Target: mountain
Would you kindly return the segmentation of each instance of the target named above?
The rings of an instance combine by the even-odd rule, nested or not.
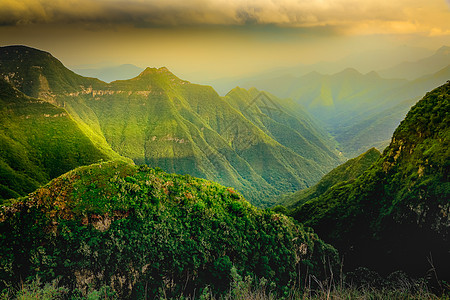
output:
[[[130,80],[113,82],[102,90],[94,91],[95,95],[83,94],[72,96],[62,96],[60,100],[69,103],[87,103],[96,116],[106,140],[120,154],[131,158],[137,163],[160,167],[167,171],[182,174],[188,174],[217,181],[237,188],[253,201],[259,201],[263,205],[262,199],[267,199],[283,190],[294,190],[298,187],[306,187],[312,184],[323,174],[338,161],[339,157],[333,153],[326,153],[328,159],[318,163],[302,156],[278,142],[266,134],[244,115],[222,98],[210,87],[192,84],[178,78],[165,68],[156,69],[148,68],[137,77]]]
[[[450,65],[434,74],[422,77],[408,83],[400,87],[387,92],[380,97],[384,100],[380,102],[382,107],[373,109],[361,114],[355,114],[352,119],[347,115],[348,121],[332,130],[333,134],[338,142],[346,149],[347,155],[356,155],[364,151],[369,147],[376,147],[382,151],[389,143],[390,137],[395,129],[404,118],[409,110],[425,93],[427,91],[444,83],[450,76]],[[401,101],[398,99],[406,99]],[[384,105],[384,109],[380,110]]]
[[[380,77],[375,71],[363,75],[354,69],[348,69],[332,75],[324,75],[314,72],[300,77],[288,76],[257,81],[248,83],[246,87],[255,86],[256,88],[261,87],[279,97],[291,98],[303,107],[317,119],[323,122],[324,126],[340,145],[343,152],[350,157],[358,155],[370,148],[375,146],[382,150],[388,140],[410,107],[431,89],[446,82],[450,75],[450,68],[446,67],[436,73],[419,78],[413,81],[409,81],[401,79],[387,79]]]
[[[399,64],[393,67],[379,71],[380,75],[386,78],[403,78],[412,80],[426,75],[435,73],[437,72],[446,66],[450,65],[450,47],[444,46],[437,50],[434,54],[428,57],[415,61],[406,61]]]
[[[84,133],[65,110],[44,101],[26,96],[0,78],[0,172],[1,176],[0,191],[0,200],[12,198],[25,195],[54,178],[78,166],[91,164],[100,160],[107,160],[121,157],[117,154],[113,155],[109,152],[105,152],[95,146],[91,140]]]
[[[194,84],[180,79],[165,68],[147,68],[137,77],[127,80],[119,80],[108,84],[99,80],[80,76],[67,69],[48,53],[25,47],[2,47],[0,51],[0,73],[19,89],[23,89],[61,107],[65,108],[70,115],[89,136],[100,149],[109,149],[131,159],[136,163],[160,167],[169,172],[191,175],[216,181],[237,188],[253,203],[262,206],[269,205],[277,194],[291,192],[311,186],[342,160],[331,139],[312,119],[308,114],[297,107],[293,113],[286,113],[294,104],[267,95],[255,99],[256,106],[249,109],[243,104],[258,92],[248,93],[245,99],[235,99],[232,93],[223,99],[211,87]],[[272,114],[258,106],[257,101],[268,101],[278,104],[280,114]],[[26,90],[26,80],[39,83]],[[64,74],[59,77],[52,74]],[[26,59],[25,66],[21,59]],[[282,130],[285,135],[278,135]]]
[[[283,197],[281,204],[291,209],[300,206],[304,203],[320,196],[327,192],[330,188],[338,184],[347,183],[357,178],[364,172],[374,163],[380,158],[381,154],[378,150],[372,148],[355,158],[349,160],[343,164],[337,167],[324,176],[318,183],[311,187],[303,190],[298,191],[290,195]]]
[[[57,60],[50,54],[46,52],[24,46],[8,46],[4,47],[0,47],[0,71],[6,81],[10,83],[19,90],[31,97],[44,99],[52,103],[57,94],[79,91],[80,86],[102,86],[104,83],[97,79],[83,77],[74,73],[65,67],[61,62]]]
[[[76,67],[72,68],[73,71],[83,76],[97,78],[103,81],[107,82],[111,82],[117,80],[122,80],[129,79],[135,77],[141,73],[144,69],[131,64],[122,64],[122,65],[97,68],[80,68]]]
[[[254,88],[248,90],[237,87],[232,90],[225,96],[225,100],[231,105],[239,111],[249,120],[268,136],[282,145],[292,150],[303,157],[314,161],[322,166],[327,166],[335,164],[339,155],[336,151],[336,143],[329,136],[325,129],[320,126],[301,106],[289,99],[280,99],[271,94],[260,91]]]
[[[309,228],[305,228],[285,216],[265,210],[256,209],[234,190],[203,179],[166,173],[158,169],[112,161],[75,169],[53,180],[47,185],[9,205],[0,207],[0,288],[15,284],[23,278],[39,278],[45,282],[51,282],[56,279],[71,291],[78,290],[84,297],[91,288],[98,290],[105,285],[115,290],[119,299],[174,298],[199,294],[206,286],[217,295],[229,291],[232,280],[246,276],[273,282],[270,292],[280,294],[306,278],[305,273],[322,280],[324,268],[337,263],[337,253],[335,249],[321,240]],[[322,261],[323,256],[327,258],[326,266]]]
[[[327,241],[336,246],[346,258],[346,267],[367,266],[381,272],[388,272],[394,270],[403,270],[418,276],[424,276],[430,268],[428,259],[432,260],[437,273],[443,280],[448,280],[450,276],[448,271],[450,215],[448,214],[450,207],[449,159],[450,155],[450,82],[430,92],[411,109],[394,133],[390,144],[384,151],[381,158],[374,163],[370,168],[355,180],[336,185],[317,198],[311,200],[298,207],[293,214],[296,219],[313,228]]]
[[[264,87],[252,85],[253,82],[271,81],[278,78],[301,77],[311,72],[325,74],[329,75],[337,73],[345,69],[353,68],[362,73],[367,73],[373,71],[384,70],[398,64],[399,61],[417,61],[432,55],[433,51],[423,48],[403,46],[394,49],[386,50],[373,50],[356,53],[335,61],[323,61],[312,64],[299,64],[287,67],[280,67],[257,73],[239,77],[222,78],[211,80],[203,80],[201,83],[212,85],[219,94],[224,95],[231,89],[236,86],[240,86],[248,88],[254,86],[261,89],[266,90]],[[412,79],[435,72],[448,65],[441,62],[438,67],[411,79]],[[278,97],[284,97],[275,92]],[[406,77],[397,77],[400,78],[408,78]]]
[[[78,93],[84,89],[94,89],[107,85],[98,79],[82,77],[69,70],[59,61],[50,54],[46,52],[24,46],[7,46],[5,47],[0,47],[0,73],[5,80],[19,90],[28,96],[45,100],[50,103],[64,108],[77,123],[86,135],[88,135],[95,145],[110,156],[114,156],[115,152],[111,148],[104,137],[95,116],[85,104],[79,103],[76,107],[81,114],[75,113],[74,104],[67,104],[56,100],[59,95]]]

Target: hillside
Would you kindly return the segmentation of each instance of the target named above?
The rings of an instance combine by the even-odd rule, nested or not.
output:
[[[281,204],[291,209],[300,206],[306,202],[318,197],[322,195],[335,185],[349,183],[346,181],[352,181],[358,177],[376,162],[381,156],[380,152],[374,148],[369,149],[369,150],[357,157],[349,160],[343,164],[335,168],[324,176],[318,183],[311,187],[286,196],[282,198],[280,204]]]
[[[79,168],[63,175],[24,198],[17,199],[12,205],[0,207],[0,291],[6,285],[38,275],[46,283],[58,277],[61,284],[85,295],[88,290],[108,286],[117,292],[121,299],[132,299],[168,297],[198,294],[207,286],[216,294],[229,291],[232,276],[248,276],[255,280],[263,278],[278,292],[284,291],[302,280],[299,276],[307,273],[323,278],[323,257],[327,257],[327,263],[335,264],[337,257],[335,249],[321,241],[310,229],[304,228],[286,217],[266,210],[258,210],[232,189],[202,179],[165,173],[161,170],[114,161]]]
[[[0,190],[0,201],[25,195],[54,178],[76,167],[93,163],[102,160],[107,160],[121,157],[117,154],[113,155],[104,152],[97,148],[72,119],[65,110],[44,101],[28,97],[0,78],[0,173],[1,177]]]
[[[321,166],[327,166],[334,165],[339,156],[336,150],[336,143],[330,138],[325,129],[318,125],[306,111],[299,105],[289,99],[280,99],[270,94],[258,90],[254,88],[247,90],[237,87],[232,90],[225,96],[225,100],[231,105],[239,111],[249,120],[267,135],[282,145],[292,150],[303,157],[316,162]]]
[[[449,254],[449,212],[450,186],[449,182],[450,132],[450,82],[429,93],[410,110],[393,135],[391,143],[385,150],[379,160],[356,180],[331,188],[324,194],[301,205],[294,213],[296,219],[313,228],[327,241],[336,246],[346,258],[348,267],[367,266],[384,273],[399,269],[418,276],[424,276],[431,267],[427,260],[431,255],[438,274],[446,281],[450,278],[447,266]]]
[[[238,189],[253,203],[262,206],[270,205],[276,195],[308,187],[315,183],[328,171],[339,163],[342,159],[334,148],[334,142],[311,119],[306,112],[298,110],[293,114],[284,113],[271,115],[268,111],[251,109],[237,105],[230,95],[222,99],[211,87],[193,84],[178,78],[165,68],[147,68],[138,76],[129,80],[119,80],[108,84],[95,79],[82,77],[68,70],[48,53],[26,47],[3,47],[0,52],[0,72],[19,89],[23,88],[25,80],[40,81],[29,94],[38,94],[45,87],[51,97],[41,97],[64,108],[96,145],[103,150],[109,149],[131,159],[136,163],[159,167],[167,171],[210,179]],[[26,66],[19,58],[27,56]],[[65,74],[60,78],[55,78],[51,74]],[[274,97],[272,101],[281,102]],[[281,110],[288,111],[288,107]]]
[[[350,157],[355,156],[375,145],[381,152],[397,126],[404,117],[409,108],[429,90],[446,82],[450,75],[450,69],[443,64],[443,68],[432,74],[421,77],[412,81],[401,79],[388,79],[380,77],[376,72],[362,74],[353,69],[348,69],[332,75],[324,75],[314,72],[299,77],[291,76],[285,76],[277,78],[272,78],[246,83],[245,87],[263,88],[279,97],[291,98],[324,124],[328,131],[340,145],[340,150]],[[382,122],[380,117],[385,118]]]

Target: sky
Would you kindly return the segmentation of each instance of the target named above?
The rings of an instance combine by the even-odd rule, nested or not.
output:
[[[444,45],[450,45],[450,0],[163,0],[0,0],[0,46],[20,44],[48,51],[69,67],[112,65],[130,63],[142,67],[167,67],[180,77],[190,80],[200,80],[241,76],[279,67],[293,66],[299,64],[311,64],[322,61],[333,61],[375,51],[382,53],[395,52],[401,58],[413,58],[426,50],[433,51]]]

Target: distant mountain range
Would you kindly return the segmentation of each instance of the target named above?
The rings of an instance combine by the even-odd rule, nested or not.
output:
[[[233,90],[223,99],[211,87],[192,84],[178,78],[165,68],[156,69],[148,68],[133,79],[115,81],[109,84],[93,78],[82,77],[65,68],[59,61],[46,52],[21,46],[0,47],[0,72],[6,81],[29,96],[37,97],[65,109],[70,116],[99,149],[111,151],[132,159],[136,163],[159,167],[167,171],[191,175],[217,181],[229,186],[234,186],[256,205],[268,205],[277,194],[290,192],[310,186],[319,180],[322,175],[342,161],[343,157],[338,154],[335,143],[321,127],[299,105],[256,90]]]
[[[408,109],[428,91],[433,88],[446,82],[450,77],[450,47],[444,46],[433,53],[417,48],[402,48],[395,52],[373,52],[335,62],[320,63],[308,66],[302,65],[265,72],[248,77],[218,80],[209,82],[222,93],[235,85],[248,89],[254,87],[258,89],[267,91],[278,97],[285,98],[290,98],[302,106],[319,120],[340,145],[340,150],[348,157],[356,156],[372,147],[376,147],[380,150],[387,146],[392,133],[405,116]],[[353,64],[364,70],[378,70],[378,72],[371,71],[365,74],[352,68],[343,68]],[[387,68],[385,63],[377,62],[383,57],[395,66]]]
[[[443,68],[443,66],[447,66],[450,65],[450,47],[444,46],[439,49],[431,56],[415,61],[406,61],[399,64],[393,67],[379,71],[380,75],[386,78],[402,78],[412,80],[419,78],[426,75],[435,73]]]
[[[348,69],[332,75],[324,75],[314,72],[300,77],[286,76],[246,83],[243,87],[251,87],[262,88],[280,97],[291,98],[297,103],[305,107],[307,111],[321,121],[341,146],[342,151],[349,157],[357,155],[374,146],[379,147],[381,151],[387,144],[392,133],[406,114],[409,108],[429,90],[436,86],[445,83],[450,77],[450,66],[444,66],[440,71],[411,81],[403,79],[387,79],[380,77],[375,71],[363,75],[354,69]]]
[[[384,72],[400,64],[408,65],[432,57],[437,57],[435,55],[448,47],[444,46],[434,52],[430,50],[422,48],[417,48],[404,46],[393,50],[381,50],[365,51],[361,53],[352,55],[336,61],[325,61],[312,64],[301,64],[288,67],[282,67],[246,76],[229,78],[222,78],[211,80],[204,80],[200,82],[211,85],[221,94],[225,95],[228,91],[236,86],[249,87],[249,83],[284,77],[300,77],[312,72],[328,75],[335,74],[349,68],[353,68],[364,74],[373,71],[381,72],[389,78],[398,78],[387,74]],[[437,66],[430,67],[426,67],[422,69],[414,70],[414,74],[420,74],[411,79],[413,79],[433,73],[438,71],[447,65],[448,55],[445,60],[441,61]],[[406,79],[410,77],[397,77],[401,79]]]

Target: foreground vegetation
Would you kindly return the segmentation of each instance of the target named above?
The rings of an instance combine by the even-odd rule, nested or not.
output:
[[[152,298],[160,294],[163,287],[165,296],[192,295],[208,286],[214,294],[223,295],[229,288],[231,280],[231,270],[234,265],[238,275],[264,279],[275,287],[274,292],[281,295],[294,286],[300,280],[300,275],[312,274],[318,278],[325,278],[324,265],[337,265],[337,252],[333,247],[320,240],[310,228],[306,228],[283,215],[266,210],[258,210],[232,189],[206,180],[171,174],[144,166],[139,167],[119,161],[113,161],[76,169],[59,177],[30,195],[0,209],[0,283],[2,287],[39,276],[44,283],[60,278],[60,284],[72,290],[79,290],[86,296],[90,288],[98,290],[103,286],[110,286],[122,298],[138,299],[150,294]]]
[[[357,274],[349,274],[350,280],[327,280],[320,283],[316,277],[311,276],[303,288],[293,287],[282,295],[277,294],[275,287],[264,280],[256,281],[249,276],[242,278],[238,273],[235,267],[231,267],[231,276],[232,280],[228,291],[219,295],[215,293],[207,286],[192,295],[168,297],[163,287],[157,299],[169,299],[192,300],[196,299],[209,300],[267,300],[284,299],[288,300],[351,299],[402,299],[417,300],[450,299],[449,286],[444,286],[446,292],[442,291],[438,294],[431,292],[428,288],[425,280],[412,280],[400,272],[393,273],[384,281],[366,269],[360,269],[366,276],[358,277],[355,283],[351,277]],[[119,293],[108,286],[104,286],[97,290],[90,288],[84,296],[79,290],[73,291],[60,285],[58,279],[44,285],[38,277],[27,283],[9,287],[0,292],[0,300],[12,299],[27,300],[35,299],[48,300],[66,299],[77,300],[87,299],[91,300],[102,299],[119,299]],[[144,294],[140,299],[152,299],[154,298]],[[311,289],[311,279],[315,288]]]

